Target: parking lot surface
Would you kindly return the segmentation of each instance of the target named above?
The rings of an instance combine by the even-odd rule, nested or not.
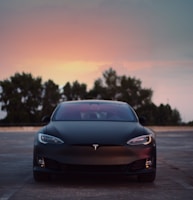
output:
[[[136,177],[114,176],[89,176],[79,177],[75,176],[63,177],[56,177],[47,182],[37,183],[33,180],[32,171],[33,140],[35,131],[34,129],[14,130],[1,130],[0,131],[0,200],[19,200],[23,199],[28,200],[54,199],[87,200],[87,199],[98,200],[129,199],[136,200],[140,199],[165,200],[180,200],[184,199],[189,200],[193,199],[193,130],[189,129],[179,129],[171,130],[160,129],[156,131],[157,143],[157,154],[158,158],[157,165],[157,177],[155,183],[138,183]]]

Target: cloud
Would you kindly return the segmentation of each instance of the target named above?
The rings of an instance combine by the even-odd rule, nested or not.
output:
[[[178,60],[179,58],[184,59],[189,59],[193,56],[193,52],[192,48],[193,44],[193,26],[191,20],[193,17],[192,6],[193,8],[193,1],[189,0],[181,1],[182,0],[170,1],[165,0],[161,1],[157,0],[151,3],[152,7],[152,32],[153,30],[152,36],[152,40],[154,51],[153,55],[155,60],[163,60],[161,59],[169,60]]]

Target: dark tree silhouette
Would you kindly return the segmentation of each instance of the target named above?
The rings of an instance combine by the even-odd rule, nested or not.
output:
[[[1,109],[7,112],[7,116],[0,122],[7,123],[36,123],[41,121],[42,116],[50,115],[57,104],[62,100],[69,101],[69,100],[90,99],[95,99],[118,100],[127,102],[135,109],[138,115],[146,117],[149,125],[177,125],[181,123],[181,119],[180,114],[177,109],[172,109],[169,104],[165,105],[161,104],[157,107],[152,101],[153,90],[149,88],[143,88],[141,80],[123,75],[124,76],[119,76],[116,71],[111,68],[102,73],[102,77],[94,81],[93,88],[87,92],[87,85],[84,83],[80,83],[75,80],[72,84],[68,81],[63,87],[61,91],[58,85],[51,80],[49,80],[43,84],[41,78],[33,78],[31,74],[23,73],[21,74],[17,73],[4,81],[0,81],[0,95]]]
[[[59,102],[61,98],[60,89],[59,91],[59,86],[55,84],[52,80],[49,80],[43,84],[43,88],[42,101],[42,111],[41,109],[42,114],[41,115],[42,117],[47,115],[51,115],[51,114],[56,106]]]
[[[0,94],[0,100],[2,103],[2,107],[1,109],[7,112],[7,116],[4,120],[5,122],[14,123],[24,123],[35,122],[39,121],[39,116],[41,108],[42,93],[43,87],[42,89],[41,78],[33,78],[31,74],[23,73],[22,74],[16,73],[15,75],[10,77],[10,79],[7,79],[3,81],[0,81],[1,90],[2,90]]]
[[[142,107],[147,104],[150,104],[151,102],[152,95],[153,93],[151,89],[145,89],[141,87],[141,81],[137,79],[129,77],[123,76],[118,76],[116,72],[111,67],[110,69],[104,72],[103,74],[103,78],[96,81],[95,82],[93,89],[92,89],[90,94],[95,96],[92,97],[97,99],[97,95],[103,99],[107,99],[118,100],[127,102],[137,110],[138,108]]]
[[[81,85],[78,81],[74,81],[72,85],[68,82],[64,85],[63,90],[63,95],[64,95],[66,100],[73,100],[86,99],[87,95],[87,85],[83,83]]]

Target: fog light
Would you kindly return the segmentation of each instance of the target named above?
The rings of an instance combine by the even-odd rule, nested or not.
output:
[[[38,164],[41,166],[39,167],[45,168],[45,163],[44,158],[38,158]]]
[[[146,169],[150,168],[152,165],[152,161],[150,159],[146,159],[145,165]]]

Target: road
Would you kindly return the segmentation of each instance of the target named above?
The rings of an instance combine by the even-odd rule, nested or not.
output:
[[[193,130],[183,131],[157,132],[157,144],[158,156],[157,177],[155,183],[138,183],[135,177],[97,177],[93,176],[87,177],[71,177],[55,179],[45,183],[37,183],[33,180],[32,171],[32,157],[34,132],[7,132],[0,132],[0,200],[19,200],[23,199],[28,200],[58,199],[71,200],[85,200],[89,199],[93,200],[97,199],[106,200],[116,200],[120,199],[135,200],[141,199],[148,200],[180,200],[184,199],[188,200],[193,199]]]

